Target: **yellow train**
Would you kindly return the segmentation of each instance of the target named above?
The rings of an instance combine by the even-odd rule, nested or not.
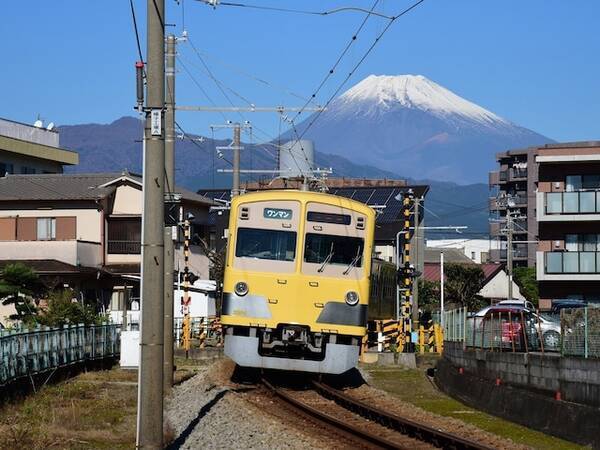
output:
[[[375,220],[375,211],[363,203],[323,193],[288,190],[255,192],[236,197],[232,200],[223,291],[222,320],[225,336],[225,353],[240,366],[299,371],[339,374],[355,366],[358,360],[362,338],[366,333]]]

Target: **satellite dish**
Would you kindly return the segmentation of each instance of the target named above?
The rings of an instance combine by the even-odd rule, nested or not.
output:
[[[52,131],[55,127],[55,126],[54,122],[50,122],[47,126],[46,128],[48,131]]]
[[[43,121],[39,119],[35,121],[33,126],[37,128],[43,128]]]

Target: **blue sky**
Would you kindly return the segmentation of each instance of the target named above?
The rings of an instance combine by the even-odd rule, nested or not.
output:
[[[593,0],[562,1],[556,0],[427,0],[415,10],[397,21],[350,81],[348,87],[370,74],[421,74],[505,118],[559,141],[600,139],[600,57],[600,35],[597,31],[600,2]],[[137,54],[128,0],[81,1],[63,0],[56,2],[24,0],[4,4],[0,40],[3,62],[0,72],[0,117],[31,123],[39,115],[58,124],[110,122],[123,115],[132,115],[135,98],[134,67]],[[310,96],[362,19],[360,14],[342,13],[324,17],[278,13],[221,6],[215,10],[194,0],[182,0],[185,7],[185,26],[195,47],[202,52],[212,72],[226,85],[256,105],[300,105],[302,101],[279,90],[266,87],[223,66],[223,62],[305,96]],[[384,19],[371,18],[337,73],[322,90],[317,100],[324,102],[385,25]],[[243,3],[323,10],[349,5],[369,7],[373,0],[239,0]],[[179,46],[180,57],[216,104],[228,106],[227,101],[204,71],[189,43]],[[210,135],[209,124],[224,122],[221,114],[181,112],[177,119],[189,132]],[[210,104],[184,71],[179,70],[177,88],[178,103],[187,105]],[[256,141],[277,134],[280,120],[274,113],[256,113],[245,116],[267,135],[257,132]],[[167,29],[179,35],[184,28],[182,7],[173,0],[167,0],[167,22],[176,25]],[[392,15],[412,3],[406,0],[380,0],[378,10]],[[134,0],[143,46],[145,52],[145,1]],[[235,104],[244,106],[244,102],[228,91]]]

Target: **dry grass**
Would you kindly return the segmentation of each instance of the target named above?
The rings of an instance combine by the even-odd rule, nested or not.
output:
[[[47,386],[37,393],[19,401],[4,405],[0,408],[0,449],[32,449],[130,449],[135,447],[136,408],[137,396],[137,371],[114,369],[112,370],[84,373],[68,381],[52,386]],[[176,380],[189,375],[187,371],[176,372]],[[165,430],[167,438],[174,433],[170,430]]]

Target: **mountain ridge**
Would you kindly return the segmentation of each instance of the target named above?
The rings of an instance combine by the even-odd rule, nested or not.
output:
[[[455,94],[449,90],[421,75],[371,75],[350,88],[332,102],[313,124],[309,126],[315,117],[314,113],[296,126],[297,134],[312,140],[322,152],[343,156],[355,163],[366,164],[416,178],[436,179],[464,184],[485,182],[489,171],[495,167],[495,153],[512,148],[519,148],[554,142],[552,139],[513,123]],[[291,140],[296,134],[289,131],[283,136]]]

